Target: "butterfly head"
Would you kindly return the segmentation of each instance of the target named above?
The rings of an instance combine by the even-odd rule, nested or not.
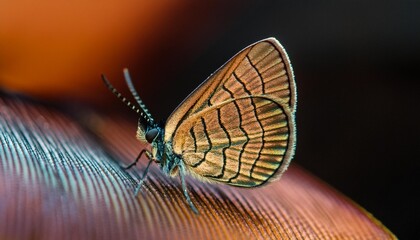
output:
[[[137,134],[137,138],[142,142],[151,144],[152,148],[153,158],[160,162],[161,157],[160,150],[164,148],[159,146],[164,144],[156,144],[163,141],[163,129],[160,124],[156,124],[152,116],[151,115],[135,89],[128,71],[127,69],[124,69],[124,74],[127,85],[138,105],[139,106],[134,105],[115,88],[107,79],[103,74],[102,76],[103,82],[114,95],[139,115],[138,124]]]
[[[151,148],[152,158],[158,163],[160,163],[162,158],[163,146],[163,139],[164,131],[162,127],[158,124],[156,124],[144,125],[140,118],[138,122],[137,137],[141,142],[150,144]]]

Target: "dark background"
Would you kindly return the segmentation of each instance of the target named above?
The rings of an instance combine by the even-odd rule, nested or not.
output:
[[[194,11],[195,5],[191,7],[190,15],[210,19],[206,25],[191,24],[192,16],[179,16],[176,23],[168,23],[160,49],[160,60],[154,60],[146,67],[149,71],[137,71],[136,66],[132,67],[133,77],[150,79],[138,86],[140,94],[156,119],[165,119],[181,101],[210,74],[241,49],[254,42],[270,36],[276,37],[287,50],[294,69],[298,92],[297,125],[297,151],[293,162],[302,166],[346,195],[371,213],[400,238],[409,238],[416,233],[415,220],[419,213],[419,199],[420,121],[419,115],[420,91],[419,71],[420,41],[420,1],[356,1],[325,3],[286,1],[270,1],[241,3],[233,1],[221,11]],[[184,28],[183,22],[188,23],[188,28]]]

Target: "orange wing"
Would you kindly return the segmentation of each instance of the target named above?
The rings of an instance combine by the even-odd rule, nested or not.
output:
[[[292,157],[295,140],[295,130],[294,115],[296,99],[296,90],[291,67],[288,57],[281,45],[275,39],[271,38],[256,43],[244,49],[213,74],[188,97],[170,116],[165,127],[165,142],[172,142],[172,146],[175,153],[181,155],[188,171],[197,177],[224,182],[234,185],[248,187],[260,185],[268,181],[274,176],[279,176],[286,168]],[[226,172],[221,178],[220,174],[223,168]]]

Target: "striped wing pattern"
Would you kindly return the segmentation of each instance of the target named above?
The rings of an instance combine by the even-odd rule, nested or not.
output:
[[[275,39],[271,38],[256,43],[242,50],[212,75],[189,96],[170,116],[165,127],[165,142],[172,142],[172,146],[175,153],[181,155],[184,162],[189,172],[197,177],[224,182],[237,186],[250,187],[260,185],[266,182],[275,175],[279,176],[286,168],[293,154],[294,146],[294,116],[296,98],[293,74],[287,55],[281,45]]]
[[[275,174],[280,165],[288,147],[289,131],[288,116],[278,102],[266,97],[253,96],[225,102],[193,117],[192,126],[183,136],[185,140],[182,156],[187,167],[193,175],[238,186],[249,187],[263,184]]]
[[[267,95],[273,98],[286,103],[290,109],[294,109],[294,92],[294,83],[290,84],[291,70],[287,71],[287,67],[289,67],[288,58],[286,62],[283,59],[281,52],[279,52],[279,47],[270,42],[262,42],[250,47],[241,55],[241,59],[235,69],[225,75],[224,79],[212,93],[206,105],[211,105],[222,102],[227,99],[250,95]]]

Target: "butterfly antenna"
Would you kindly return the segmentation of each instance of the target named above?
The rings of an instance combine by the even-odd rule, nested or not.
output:
[[[129,72],[127,68],[124,68],[123,70],[126,83],[127,83],[128,87],[132,94],[134,98],[137,102],[140,107],[146,115],[148,119],[150,119],[146,121],[150,122],[148,121],[150,120],[152,124],[154,121],[154,120],[147,108],[143,102],[140,98],[139,95],[135,89],[130,76]]]
[[[129,100],[128,100],[119,92],[116,89],[108,80],[105,75],[102,74],[102,79],[104,83],[111,92],[120,100],[130,108],[133,110],[141,116],[148,122],[151,124],[153,124],[153,119],[148,117],[147,113],[144,112],[143,109],[141,109],[132,104]]]

